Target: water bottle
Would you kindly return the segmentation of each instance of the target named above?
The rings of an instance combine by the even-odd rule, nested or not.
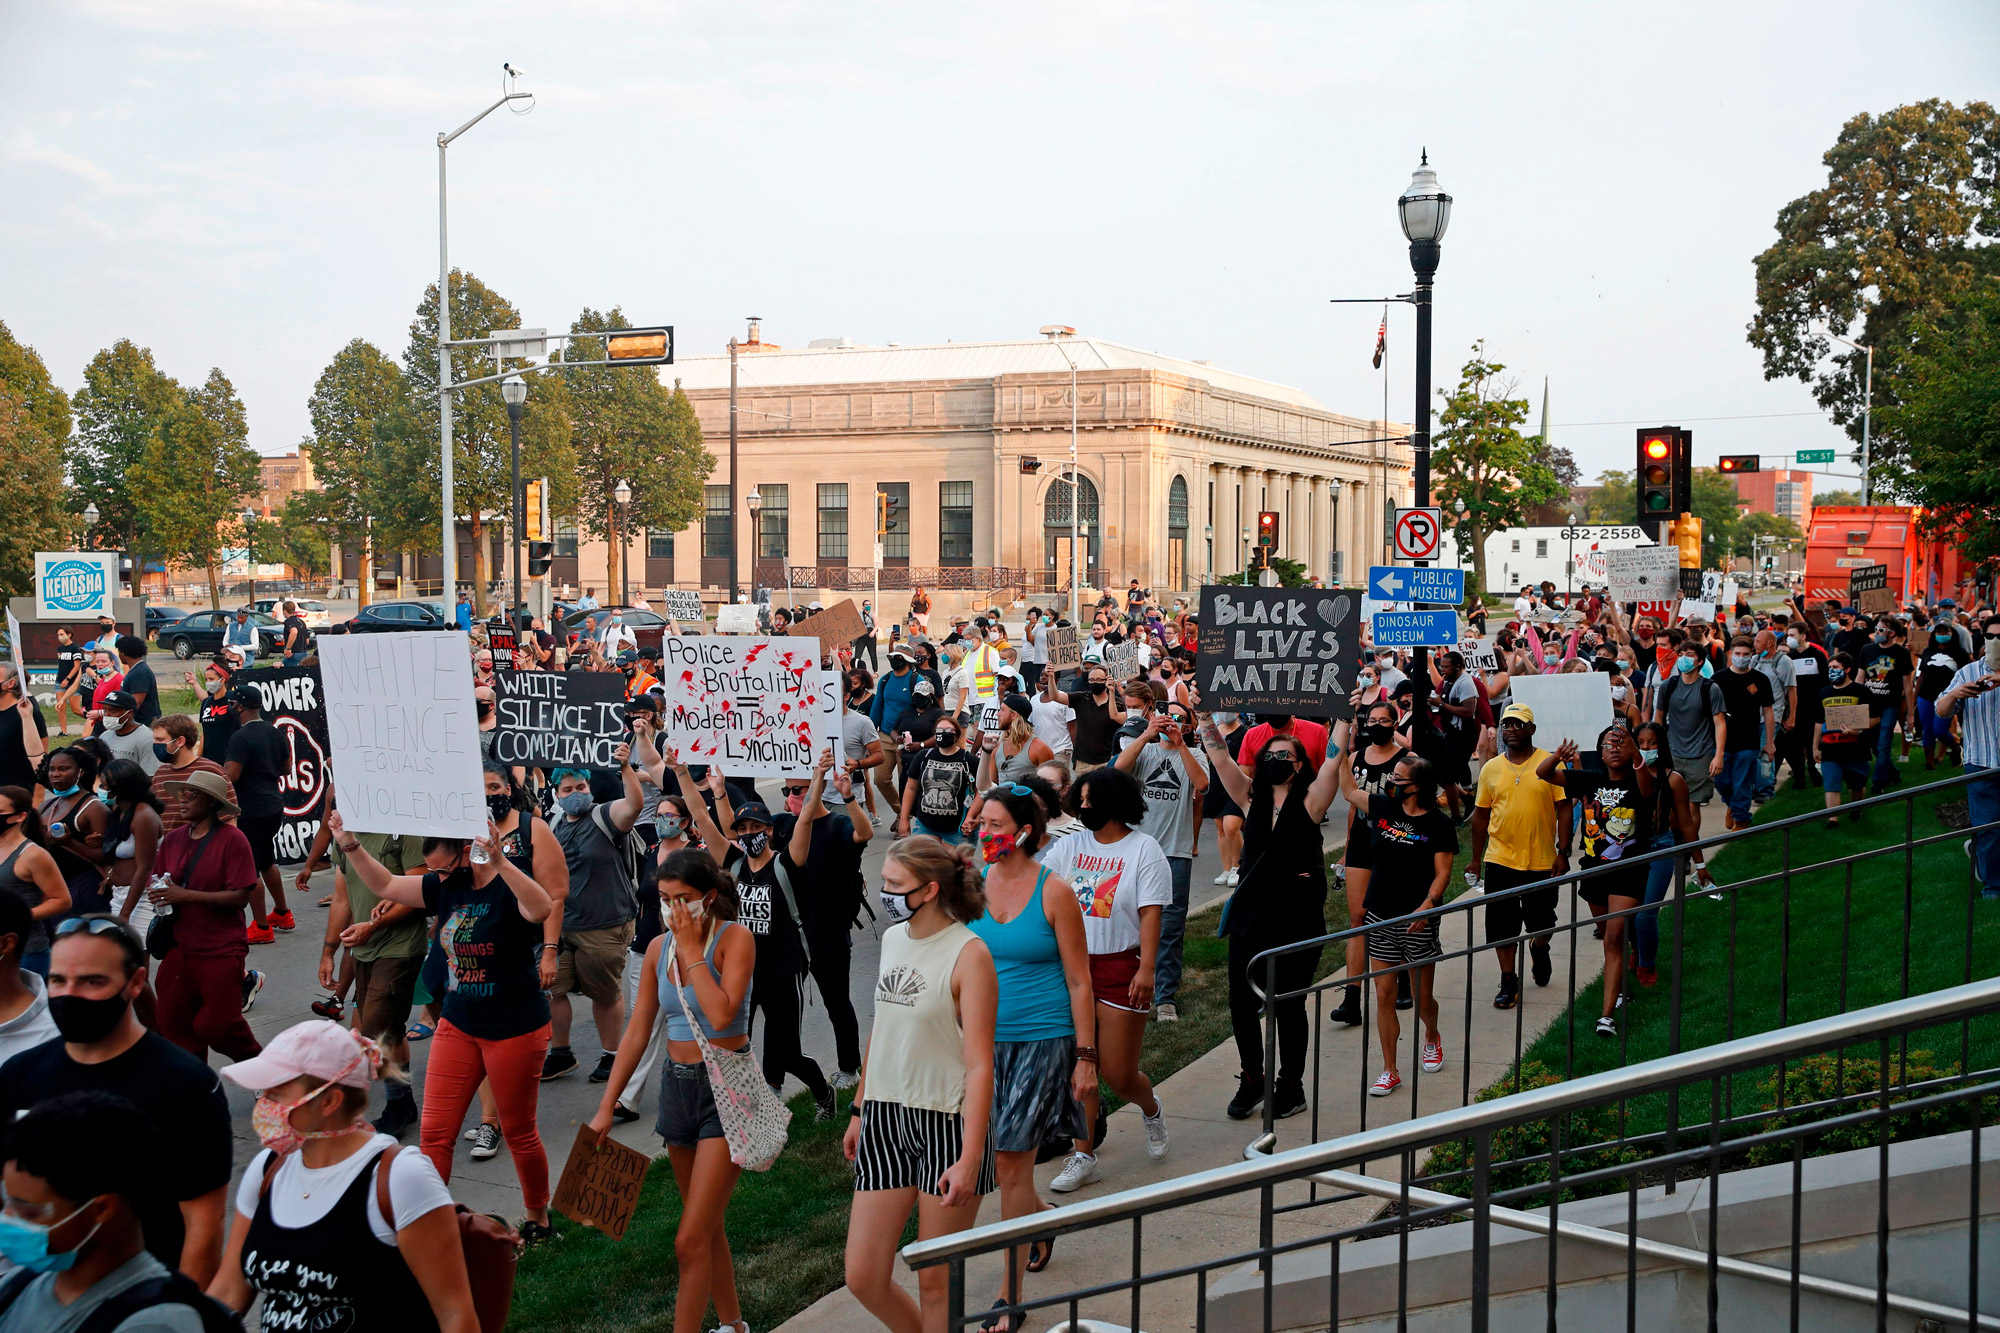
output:
[[[149,897],[155,917],[163,917],[172,915],[175,909],[171,904],[151,897],[150,894],[161,893],[171,887],[170,877],[162,873],[151,876],[148,883]]]
[[[489,863],[491,858],[485,839],[474,839],[471,844],[470,859],[471,863],[477,865],[485,865]]]
[[[50,822],[47,827],[48,836],[54,839],[61,839],[65,837],[67,832],[67,825],[63,820],[57,819]]]

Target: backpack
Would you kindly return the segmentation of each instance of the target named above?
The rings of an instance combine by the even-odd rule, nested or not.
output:
[[[604,813],[604,807],[601,803],[592,807],[591,819],[607,838],[615,853],[615,864],[621,873],[624,889],[638,899],[638,886],[642,877],[642,853],[639,840],[628,831],[624,834],[618,833]]]
[[[197,1311],[204,1333],[242,1333],[242,1318],[210,1297],[188,1276],[177,1271],[139,1282],[98,1304],[76,1329],[76,1333],[109,1333],[130,1317],[144,1310],[165,1305],[184,1305]],[[0,1284],[0,1315],[4,1315],[38,1274],[19,1269]]]
[[[1669,707],[1673,691],[1680,683],[1678,673],[1674,673],[1660,688],[1657,709],[1661,716],[1670,720]],[[1703,677],[1700,682],[1703,691],[1702,702],[1707,715],[1712,717],[1716,710],[1716,701],[1714,692],[1719,689],[1711,678]]]

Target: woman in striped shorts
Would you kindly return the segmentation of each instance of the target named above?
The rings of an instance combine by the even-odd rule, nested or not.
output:
[[[928,835],[895,843],[885,859],[881,900],[890,925],[883,935],[873,1026],[842,1149],[855,1168],[855,1189],[845,1261],[847,1285],[870,1312],[896,1333],[915,1333],[944,1324],[947,1270],[938,1266],[918,1273],[922,1310],[893,1278],[893,1260],[913,1204],[918,1208],[918,1237],[924,1240],[967,1228],[975,1222],[982,1198],[996,1188],[992,1133],[993,1050],[999,987],[991,954],[966,924],[985,915],[984,894],[969,845],[955,849]]]

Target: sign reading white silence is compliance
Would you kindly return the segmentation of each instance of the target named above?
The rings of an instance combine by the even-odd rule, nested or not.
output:
[[[488,824],[467,634],[431,631],[325,636],[318,643],[332,764],[339,807],[348,827],[357,831],[469,838],[485,836]]]
[[[619,768],[613,752],[617,745],[627,742],[625,680],[621,674],[606,672],[495,671],[494,676],[496,728],[492,740],[492,758],[507,764],[549,768]]]
[[[1211,584],[1201,588],[1197,661],[1198,688],[1205,707],[1247,712],[1289,713],[1315,718],[1346,719],[1353,714],[1347,698],[1355,686],[1362,652],[1357,593]]]
[[[662,744],[677,749],[685,762],[717,766],[730,777],[809,777],[817,752],[833,744],[839,728],[839,713],[824,706],[819,640],[807,637],[721,636],[667,636],[662,640],[661,679],[664,707]]]

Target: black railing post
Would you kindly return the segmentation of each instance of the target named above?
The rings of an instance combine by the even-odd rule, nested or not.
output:
[[[1265,962],[1264,994],[1263,1127],[1267,1133],[1275,1132],[1275,1087],[1278,1058],[1278,1032],[1276,986],[1277,954],[1266,955]],[[1269,1244],[1268,1236],[1263,1243]]]
[[[1682,1032],[1683,974],[1682,960],[1688,862],[1685,857],[1676,857],[1674,861],[1672,911],[1672,954],[1670,968],[1668,1028],[1669,1056],[1681,1053]],[[1667,1122],[1665,1133],[1665,1151],[1670,1158],[1675,1151],[1680,1119],[1680,1085],[1676,1080],[1666,1091]],[[1676,1171],[1669,1167],[1664,1183],[1664,1193],[1671,1195],[1676,1192]]]

